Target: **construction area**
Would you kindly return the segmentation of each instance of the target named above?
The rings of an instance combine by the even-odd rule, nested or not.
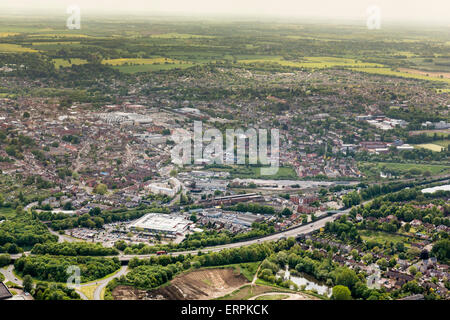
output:
[[[242,274],[238,273],[232,268],[224,269],[206,269],[193,271],[176,277],[171,281],[170,285],[161,287],[157,289],[148,291],[142,290],[127,286],[122,285],[115,288],[112,293],[114,300],[206,300],[218,298],[228,294],[238,289],[242,286],[249,283],[247,279]]]

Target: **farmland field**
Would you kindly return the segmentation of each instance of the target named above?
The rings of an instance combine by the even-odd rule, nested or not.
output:
[[[334,57],[306,57],[299,61],[291,61],[285,60],[281,57],[260,57],[262,58],[246,59],[239,60],[239,62],[248,64],[259,63],[273,63],[285,66],[299,68],[315,69],[319,69],[337,67],[349,67],[366,68],[381,67],[383,66],[378,64],[372,63],[368,63],[360,61],[353,59]]]
[[[54,64],[56,68],[63,67],[69,67],[73,65],[79,65],[87,63],[87,60],[84,59],[72,58],[69,61],[65,59],[53,59]]]
[[[420,80],[436,81],[440,82],[444,82],[450,84],[450,79],[448,78],[442,78],[435,76],[436,77],[429,76],[422,74],[418,74],[405,72],[395,71],[390,68],[386,67],[368,68],[363,68],[359,67],[357,68],[350,68],[354,71],[369,73],[373,74],[391,76],[404,78],[408,78]]]
[[[13,53],[32,52],[37,52],[36,50],[28,48],[23,47],[19,45],[13,44],[0,43],[0,52],[7,53],[11,52]]]

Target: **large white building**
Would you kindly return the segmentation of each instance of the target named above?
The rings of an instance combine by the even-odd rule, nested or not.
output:
[[[143,231],[152,234],[162,234],[170,236],[182,235],[189,227],[193,222],[187,219],[182,216],[156,213],[149,213],[128,225],[128,229],[135,231]]]
[[[181,183],[178,179],[171,177],[167,182],[161,183],[151,183],[146,186],[146,187],[151,193],[158,194],[166,195],[170,197],[174,197],[181,189]]]

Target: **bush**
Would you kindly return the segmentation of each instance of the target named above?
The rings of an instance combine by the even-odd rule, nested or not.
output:
[[[336,285],[338,286],[333,287],[332,292],[332,299],[335,300],[351,300],[352,298],[351,293],[348,287],[340,285]]]

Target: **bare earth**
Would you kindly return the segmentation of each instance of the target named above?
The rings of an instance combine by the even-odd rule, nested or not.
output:
[[[445,72],[427,71],[418,70],[414,69],[404,68],[398,68],[399,71],[408,73],[422,75],[427,76],[425,75],[436,77],[440,77],[442,74],[442,77],[446,78],[450,78],[450,73]]]
[[[246,278],[242,275],[234,273],[234,269],[204,269],[191,272],[178,276],[171,281],[170,285],[149,291],[141,290],[126,286],[119,286],[114,289],[112,293],[115,300],[207,300],[221,297],[232,292],[247,283],[249,283]]]

